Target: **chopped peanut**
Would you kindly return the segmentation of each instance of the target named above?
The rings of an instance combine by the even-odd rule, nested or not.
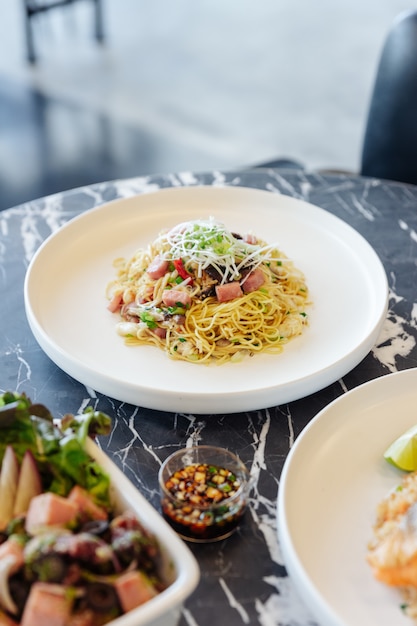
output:
[[[165,482],[165,486],[173,497],[174,501],[167,499],[163,501],[163,514],[178,525],[183,525],[194,529],[198,536],[212,528],[209,533],[214,533],[217,523],[219,527],[219,532],[223,532],[224,524],[236,525],[243,512],[244,506],[239,502],[229,506],[228,501],[231,497],[235,496],[241,485],[236,476],[229,469],[206,464],[187,466],[177,471]]]

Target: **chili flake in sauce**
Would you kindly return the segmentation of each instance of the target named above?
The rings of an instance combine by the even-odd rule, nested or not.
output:
[[[241,483],[234,473],[226,468],[215,465],[203,463],[187,465],[173,473],[165,482],[165,488],[173,498],[166,497],[162,499],[162,511],[165,518],[178,533],[189,539],[208,541],[230,535],[237,526],[245,508],[246,503],[243,498],[236,497],[241,487]]]

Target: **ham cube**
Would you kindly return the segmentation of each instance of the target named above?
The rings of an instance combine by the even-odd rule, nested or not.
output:
[[[222,285],[218,285],[215,287],[217,299],[220,302],[226,302],[237,298],[242,296],[243,294],[242,290],[240,286],[239,282],[235,281],[234,282],[226,283]]]
[[[147,269],[147,273],[152,279],[156,280],[164,276],[167,271],[169,266],[169,262],[157,255],[150,264]]]
[[[158,328],[152,329],[152,333],[157,337],[160,339],[165,339],[166,337],[167,332],[166,328],[156,327]]]
[[[242,282],[242,288],[245,293],[250,293],[257,290],[264,284],[265,280],[264,274],[260,268],[258,268],[251,272],[246,276]]]
[[[178,304],[186,308],[191,305],[191,296],[186,291],[175,289],[167,289],[162,292],[162,300],[165,305],[169,307],[174,307]]]
[[[65,588],[62,587],[60,592],[56,591],[58,586],[41,582],[35,582],[32,586],[23,614],[21,622],[21,626],[65,626],[71,612],[72,602],[70,595],[65,593]]]
[[[245,242],[252,245],[256,245],[258,241],[257,237],[251,233],[247,233],[243,238]]]
[[[124,612],[127,612],[146,602],[154,597],[157,593],[151,583],[141,571],[131,571],[117,578],[114,584],[122,608]]]
[[[80,517],[86,520],[108,520],[108,515],[106,510],[96,504],[86,490],[77,485],[75,485],[70,492],[67,499],[69,500],[77,505]]]
[[[110,312],[114,313],[120,310],[121,307],[123,303],[123,293],[119,293],[114,295],[108,304],[107,308]]]
[[[12,536],[0,545],[0,560],[4,559],[8,557],[12,558],[15,563],[13,571],[16,571],[24,562],[23,550],[23,546],[21,542]]]
[[[55,525],[60,526],[65,526],[76,521],[79,511],[78,505],[69,499],[50,492],[46,492],[35,497],[31,500],[26,517],[25,528],[29,534],[33,534],[42,527]]]

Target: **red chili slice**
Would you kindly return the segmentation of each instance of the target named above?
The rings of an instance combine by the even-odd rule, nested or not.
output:
[[[177,271],[179,276],[185,280],[190,279],[189,283],[191,284],[193,283],[193,279],[191,274],[186,270],[183,264],[183,260],[181,258],[173,261],[174,266]]]

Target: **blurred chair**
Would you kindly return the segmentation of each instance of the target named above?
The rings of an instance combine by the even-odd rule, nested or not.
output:
[[[385,39],[377,68],[365,124],[363,141],[361,150],[360,175],[417,184],[417,11],[408,11],[400,14],[394,21]],[[254,167],[277,167],[303,169],[303,164],[286,158],[258,164]],[[340,170],[325,169],[319,173],[353,173]]]
[[[77,0],[24,0],[25,22],[26,43],[27,53],[27,58],[30,63],[35,63],[37,59],[34,42],[33,29],[33,18],[38,14],[54,9],[74,4]],[[94,19],[95,37],[97,41],[102,42],[104,38],[103,23],[102,0],[91,0],[94,5]]]
[[[305,168],[304,164],[297,160],[292,159],[288,158],[280,158],[276,158],[276,159],[251,165],[251,167],[258,168],[276,168],[283,169],[300,170],[304,170]]]
[[[394,22],[385,40],[376,73],[365,129],[361,161],[361,175],[417,184],[417,11],[409,11],[399,15]]]

